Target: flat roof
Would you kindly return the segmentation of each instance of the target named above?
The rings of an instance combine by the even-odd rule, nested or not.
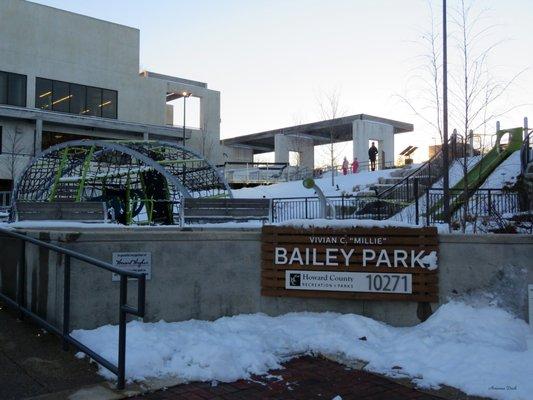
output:
[[[385,124],[393,126],[393,134],[400,133],[411,132],[414,128],[413,124],[403,122],[364,114],[355,115],[310,123],[298,125],[245,135],[222,140],[222,144],[233,147],[237,147],[250,148],[254,150],[254,154],[274,151],[274,138],[276,134],[295,135],[303,136],[313,139],[314,146],[329,143],[332,129],[334,132],[334,143],[349,141],[353,139],[352,129],[354,120],[362,120]]]
[[[142,134],[146,133],[175,138],[182,136],[183,128],[179,127],[130,122],[116,119],[110,119],[93,116],[86,116],[49,111],[33,108],[18,107],[14,106],[0,105],[0,118],[31,121],[41,120],[45,123],[52,125],[67,126],[111,132],[124,133],[133,133]],[[192,132],[197,132],[197,129],[186,127],[186,138],[190,138]]]

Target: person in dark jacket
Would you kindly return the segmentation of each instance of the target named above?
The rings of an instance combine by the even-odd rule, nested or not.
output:
[[[376,167],[376,159],[378,152],[378,150],[375,145],[375,142],[372,142],[371,146],[368,151],[369,158],[371,169],[371,171],[375,171]]]

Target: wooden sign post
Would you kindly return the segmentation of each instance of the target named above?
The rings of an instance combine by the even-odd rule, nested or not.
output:
[[[388,228],[304,228],[277,226],[263,226],[262,231],[262,295],[271,296],[314,297],[369,300],[393,300],[423,302],[438,302],[438,242],[437,229],[433,227],[417,228],[392,227]]]

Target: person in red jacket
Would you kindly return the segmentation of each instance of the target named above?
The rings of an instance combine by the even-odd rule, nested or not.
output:
[[[358,158],[354,158],[354,159],[351,165],[352,173],[357,173],[359,167],[359,163],[357,159]]]
[[[345,156],[342,165],[342,171],[343,175],[347,175],[349,165],[348,161],[346,157]]]

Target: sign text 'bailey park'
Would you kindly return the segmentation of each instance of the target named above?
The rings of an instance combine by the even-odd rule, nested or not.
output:
[[[382,300],[397,300],[431,302],[438,300],[438,240],[436,228],[406,228],[402,227],[376,228],[359,227],[353,228],[303,228],[279,226],[264,226],[262,233],[262,294],[268,296],[324,297],[353,299]]]

